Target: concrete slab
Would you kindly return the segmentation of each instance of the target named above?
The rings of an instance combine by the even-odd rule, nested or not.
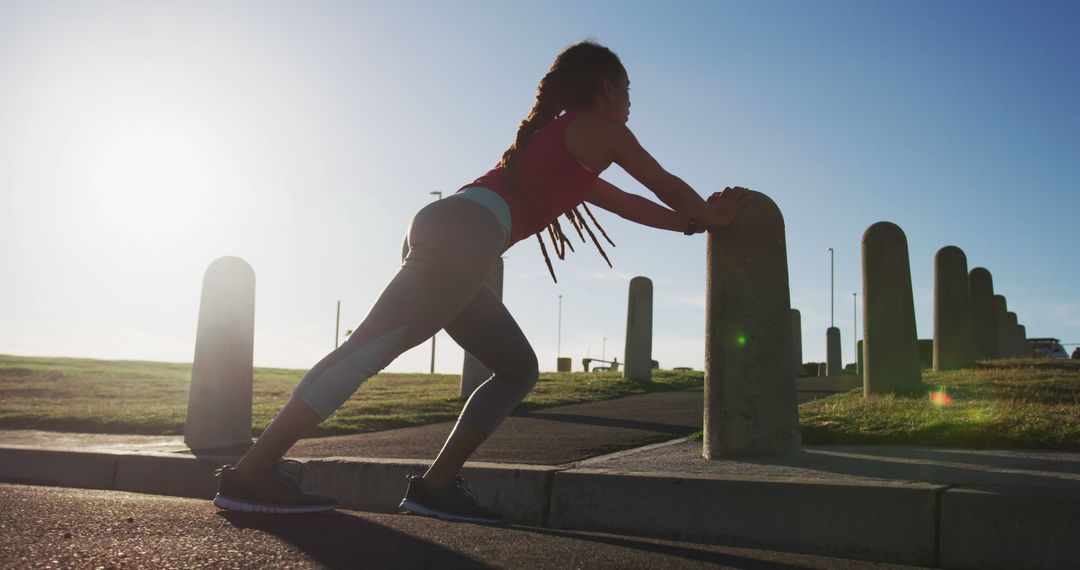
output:
[[[304,489],[334,495],[343,507],[373,512],[392,513],[402,512],[398,506],[407,487],[406,476],[424,473],[427,467],[427,461],[390,459],[325,458],[306,461],[308,475],[304,482]],[[555,468],[540,466],[469,462],[461,473],[475,488],[481,503],[499,512],[509,521],[542,527],[546,517],[551,480]]]
[[[157,436],[117,434],[77,433],[19,429],[17,430],[0,430],[0,445],[10,448],[14,447],[66,449],[85,451],[127,451],[148,452],[161,451],[168,452],[188,450],[181,436]]]
[[[585,468],[556,473],[552,490],[550,523],[554,528],[585,529],[683,539],[721,541],[726,543],[855,558],[932,565],[935,560],[936,495],[944,488],[937,485],[847,482],[843,483],[808,482],[796,479],[738,478],[679,473],[637,473]]]
[[[1047,569],[1080,568],[1080,496],[1080,491],[1051,488],[981,486],[970,488],[951,489],[944,493],[941,505],[941,540],[940,563],[943,567],[988,569],[1001,568],[1043,568]]]
[[[660,472],[752,478],[757,477],[777,477],[813,481],[852,482],[914,482],[958,486],[990,485],[1020,487],[1050,488],[1080,492],[1080,453],[1020,450],[970,450],[893,446],[805,446],[800,453],[780,458],[757,458],[708,460],[701,457],[701,442],[684,441],[637,452],[628,451],[615,456],[584,461],[578,465],[594,468],[627,471]]]
[[[42,449],[16,448],[0,448],[0,481],[44,485],[99,489],[111,489],[114,481],[118,456],[112,453],[78,452],[66,452]]]
[[[227,458],[201,457],[166,453],[147,453],[118,455],[116,477],[112,489],[116,490],[196,498],[213,498],[217,491],[217,481],[213,474],[215,470],[228,461]]]

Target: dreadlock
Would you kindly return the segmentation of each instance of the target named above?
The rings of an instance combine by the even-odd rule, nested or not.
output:
[[[551,68],[540,81],[534,105],[530,112],[519,126],[514,143],[503,154],[501,163],[507,170],[508,187],[513,184],[512,169],[519,153],[535,132],[558,117],[564,110],[575,107],[590,107],[597,88],[605,78],[614,81],[626,72],[616,53],[592,41],[584,41],[570,46],[557,56]],[[610,260],[586,221],[576,207],[564,214],[584,243],[586,241],[582,229],[586,232],[607,264],[612,267]],[[556,255],[560,260],[565,259],[565,249],[575,250],[556,219],[546,228]],[[541,231],[536,234],[545,262],[554,281],[558,282]],[[613,243],[583,202],[585,212],[607,242],[614,247]]]

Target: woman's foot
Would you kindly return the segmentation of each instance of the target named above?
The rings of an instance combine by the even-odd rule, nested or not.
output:
[[[475,493],[462,477],[457,477],[453,484],[440,488],[434,487],[427,483],[422,476],[415,475],[408,478],[408,487],[404,498],[399,506],[412,513],[452,521],[498,524],[503,522],[501,517],[495,512],[478,505]]]
[[[225,465],[215,474],[220,477],[219,490],[213,501],[214,505],[222,509],[245,512],[287,514],[324,512],[336,508],[337,502],[333,497],[315,493],[306,493],[301,490],[301,480],[306,470],[302,463],[292,460],[280,460],[276,467],[255,475],[246,475],[231,465]]]

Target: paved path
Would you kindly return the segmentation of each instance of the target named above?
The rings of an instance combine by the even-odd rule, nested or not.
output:
[[[505,420],[492,437],[479,448],[470,460],[541,465],[562,465],[594,457],[683,437],[703,428],[703,387],[680,391],[647,394],[612,400],[549,408],[514,414]],[[301,458],[342,456],[429,460],[435,457],[453,426],[452,422],[365,434],[304,439],[290,451],[290,456]],[[813,386],[813,390],[799,391],[800,402],[832,395],[839,390],[828,386]]]
[[[543,409],[520,413],[508,417],[489,440],[478,449],[470,460],[545,465],[560,465],[587,458],[686,436],[702,428],[703,390],[694,390],[648,394],[613,400]],[[453,426],[453,421],[436,424],[364,434],[305,439],[300,441],[289,454],[295,457],[329,457],[334,456],[433,459]]]
[[[789,553],[604,534],[553,530],[519,526],[499,527],[449,523],[420,517],[340,511],[318,515],[270,516],[217,511],[208,501],[107,491],[0,485],[0,525],[5,535],[0,544],[0,568],[133,567],[163,568],[232,567],[271,568],[440,568],[451,569],[522,568],[626,568],[895,569],[913,567]]]

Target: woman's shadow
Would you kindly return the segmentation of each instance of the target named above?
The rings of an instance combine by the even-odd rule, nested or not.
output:
[[[490,569],[488,565],[433,543],[387,527],[367,519],[338,512],[289,516],[223,511],[216,513],[235,527],[262,531],[298,548],[321,565],[332,568],[420,568],[429,567],[475,569]]]

